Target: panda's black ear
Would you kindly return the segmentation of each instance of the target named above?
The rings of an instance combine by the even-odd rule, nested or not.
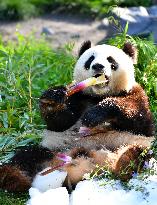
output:
[[[79,51],[78,56],[80,57],[87,49],[91,48],[91,41],[87,40],[89,41],[85,41],[82,45]]]
[[[123,51],[132,58],[134,64],[137,64],[137,57],[138,51],[137,53],[137,48],[130,43],[128,42],[127,42],[124,44]]]

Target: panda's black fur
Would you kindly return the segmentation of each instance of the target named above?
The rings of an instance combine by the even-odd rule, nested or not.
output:
[[[36,173],[53,163],[56,152],[63,152],[67,153],[73,157],[75,152],[75,159],[79,169],[74,169],[78,176],[76,180],[70,165],[63,168],[72,176],[71,180],[77,183],[81,178],[85,170],[92,171],[96,163],[103,165],[104,160],[108,160],[111,171],[118,175],[121,165],[124,169],[125,165],[124,160],[118,160],[122,158],[126,159],[123,155],[127,155],[126,166],[128,166],[128,161],[136,158],[136,170],[138,162],[137,157],[142,151],[141,145],[145,148],[149,147],[154,135],[154,127],[147,96],[141,86],[135,82],[134,77],[133,65],[136,61],[136,49],[130,43],[126,43],[123,50],[107,45],[91,47],[91,41],[86,41],[82,46],[79,52],[79,58],[74,69],[74,79],[79,82],[87,78],[104,74],[108,84],[92,87],[74,94],[68,97],[66,95],[67,87],[62,86],[50,88],[43,93],[39,101],[41,114],[47,125],[47,131],[40,146],[26,147],[17,151],[15,155],[8,164],[0,166],[0,176],[1,180],[0,188],[6,189],[10,191],[23,191],[29,188]],[[104,131],[91,133],[91,137],[75,140],[78,136],[79,126],[84,126],[92,129],[94,127],[103,127]],[[103,147],[109,149],[109,155],[98,151]],[[110,124],[109,129],[104,127],[105,121]],[[79,153],[89,153],[88,156],[84,154],[83,158]],[[125,143],[130,147],[121,148]],[[104,53],[104,59],[105,63],[103,63],[103,51]],[[113,154],[111,150],[116,150]],[[115,75],[118,73],[119,78]],[[82,147],[81,152],[79,147]],[[117,148],[121,149],[118,152]],[[130,77],[127,72],[132,76]],[[73,151],[67,150],[67,148]],[[85,167],[84,169],[80,167]]]

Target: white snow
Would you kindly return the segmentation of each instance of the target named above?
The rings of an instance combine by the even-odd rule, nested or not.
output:
[[[80,205],[80,204],[84,205],[88,204],[89,205],[95,205],[97,204],[102,205],[106,204],[113,205],[139,205],[137,204],[144,205],[157,205],[157,176],[149,178],[148,179],[144,181],[139,179],[131,179],[129,183],[128,182],[128,187],[132,188],[131,190],[127,189],[123,186],[121,184],[119,181],[112,181],[112,183],[105,186],[100,186],[100,184],[102,184],[106,182],[105,180],[99,181],[94,181],[90,180],[90,181],[87,180],[79,183],[76,188],[73,192],[70,198],[70,205]]]
[[[31,198],[27,203],[27,205],[58,205],[69,205],[69,196],[67,191],[65,187],[59,187],[61,188],[51,189],[43,193],[39,192],[36,188],[30,188],[29,193]]]
[[[106,204],[115,205],[139,205],[137,204],[144,205],[157,205],[157,163],[154,159],[150,161],[149,166],[153,166],[153,169],[150,169],[152,175],[146,173],[135,176],[124,186],[119,180],[107,179],[96,180],[96,179],[87,180],[79,182],[74,190],[70,196],[65,187],[62,187],[54,189],[50,189],[45,192],[41,193],[38,189],[34,188],[30,188],[30,195],[31,199],[28,201],[27,205],[38,205],[42,204],[47,205],[51,204],[56,205],[61,205],[59,204],[66,205],[98,205],[96,204],[102,205]]]

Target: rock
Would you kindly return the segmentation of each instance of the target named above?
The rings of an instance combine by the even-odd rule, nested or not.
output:
[[[47,27],[43,27],[42,30],[42,32],[40,33],[48,35],[53,35],[55,33],[52,29]]]
[[[112,10],[113,21],[110,21],[110,25],[107,25],[107,18],[104,18],[102,21],[102,29],[104,25],[104,30],[109,30],[110,27],[112,27],[113,31],[112,35],[115,35],[123,30],[124,30],[125,26],[127,22],[129,23],[128,32],[126,32],[130,35],[133,35],[138,36],[141,38],[149,38],[151,34],[152,36],[153,34],[154,41],[157,42],[157,5],[152,6],[147,8],[140,6],[142,7],[133,7],[125,8],[117,7]]]
[[[72,39],[76,39],[80,38],[80,34],[76,33],[74,34],[72,34],[71,37]]]
[[[115,18],[119,20],[122,27],[124,29],[127,22],[129,23],[128,33],[129,35],[133,35],[141,33],[146,30],[149,26],[151,22],[151,20],[148,12],[146,8],[141,6],[142,7],[138,7],[122,8],[118,7],[114,9],[113,8],[113,13],[115,16]]]
[[[147,9],[150,16],[151,17],[155,18],[156,16],[157,18],[157,6],[153,6],[151,7],[150,7]]]

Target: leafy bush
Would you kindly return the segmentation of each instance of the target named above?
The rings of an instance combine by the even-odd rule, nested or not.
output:
[[[26,202],[28,199],[28,195],[26,194],[21,194],[23,193],[17,194],[8,193],[0,191],[0,204],[3,205],[22,205],[26,204]]]
[[[9,152],[18,146],[23,146],[32,141],[39,141],[40,129],[44,127],[39,113],[38,100],[41,94],[48,86],[69,83],[71,80],[73,65],[75,61],[74,57],[70,53],[72,45],[68,45],[64,48],[57,51],[53,50],[44,39],[37,40],[32,36],[25,38],[21,35],[18,34],[18,43],[10,42],[5,45],[1,42],[0,45],[0,116],[0,131],[1,135],[0,140],[0,157],[4,158],[4,153]]]
[[[102,0],[104,1],[98,0],[78,0],[74,1],[70,0],[1,0],[0,3],[0,19],[7,20],[5,19],[11,20],[24,19],[28,18],[32,16],[36,16],[43,13],[53,11],[71,12],[72,13],[86,14],[94,16],[99,16],[103,15],[108,11],[108,7],[113,6],[111,5],[126,6],[138,6],[140,5],[147,6],[151,5],[152,1],[153,0],[139,0],[135,1],[131,0]]]
[[[72,2],[71,0],[53,0],[53,5],[54,7],[58,7],[64,11],[68,10],[71,12],[75,12],[75,13],[79,11],[79,13],[84,14],[89,14],[94,17],[98,16],[99,17],[107,13],[110,9],[108,8],[117,5],[115,6],[120,6],[124,7],[129,6],[149,6],[152,4],[152,0],[147,0],[149,1],[143,0],[139,0],[135,1],[131,0],[94,0],[85,0],[87,1],[81,0],[77,0]]]
[[[37,13],[36,10],[35,6],[28,1],[26,0],[18,1],[20,0],[4,0],[0,1],[0,19],[5,20],[12,20],[25,19],[39,14],[37,9]]]

